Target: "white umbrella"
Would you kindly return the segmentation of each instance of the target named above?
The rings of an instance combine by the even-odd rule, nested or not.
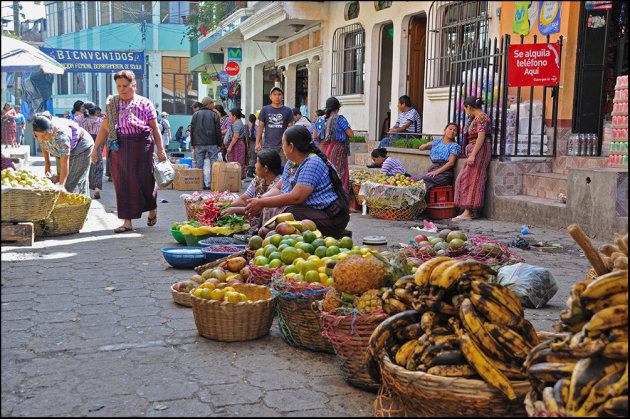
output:
[[[2,36],[1,57],[1,72],[34,72],[40,69],[47,74],[63,74],[65,70],[63,66],[58,62],[38,49],[22,41],[10,37]]]

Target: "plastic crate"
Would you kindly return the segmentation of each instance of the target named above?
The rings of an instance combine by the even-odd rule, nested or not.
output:
[[[457,211],[454,202],[444,202],[440,203],[431,203],[427,204],[427,215],[432,219],[441,219],[452,218],[457,215]]]
[[[432,188],[429,192],[429,198],[427,202],[428,204],[439,203],[451,203],[454,201],[453,186],[444,186],[442,187],[436,187]]]

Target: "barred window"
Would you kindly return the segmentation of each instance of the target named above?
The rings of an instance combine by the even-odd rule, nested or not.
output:
[[[198,80],[196,74],[190,74],[188,70],[189,59],[185,57],[172,57],[162,56],[162,110],[170,114],[188,115],[192,114],[192,104],[198,99]]]
[[[391,7],[392,3],[392,1],[375,1],[375,7],[376,11],[378,11]]]
[[[364,93],[365,63],[365,29],[359,24],[355,24],[336,29],[333,38],[332,63],[332,85],[331,94],[335,96],[339,95],[360,94]]]
[[[426,88],[434,88],[448,86],[450,77],[450,63],[461,55],[462,50],[471,46],[482,48],[488,38],[489,14],[489,2],[485,1],[466,2],[462,1],[434,1],[430,7],[428,19],[429,24],[428,31],[428,49],[426,66],[427,72],[426,79]]]

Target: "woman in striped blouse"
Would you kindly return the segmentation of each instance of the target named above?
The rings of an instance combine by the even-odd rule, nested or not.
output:
[[[136,88],[135,75],[130,71],[124,70],[113,75],[119,95],[108,98],[105,119],[99,130],[91,161],[96,163],[98,150],[106,141],[111,145],[111,173],[116,193],[118,217],[124,220],[123,225],[115,229],[114,233],[121,233],[133,230],[132,219],[140,218],[143,212],[148,211],[147,226],[154,226],[157,221],[157,184],[153,175],[154,163],[153,157],[154,139],[159,161],[163,161],[167,159],[160,131],[157,124],[157,112],[149,99],[135,94]]]
[[[371,154],[372,160],[375,164],[381,167],[380,172],[388,176],[394,176],[397,174],[402,174],[406,176],[409,176],[406,169],[401,161],[393,157],[387,156],[387,148],[378,148],[373,150]]]

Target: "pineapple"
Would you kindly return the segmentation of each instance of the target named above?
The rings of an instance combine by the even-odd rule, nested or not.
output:
[[[326,292],[325,297],[322,304],[322,311],[329,312],[341,306],[342,305],[341,296],[334,289],[330,289],[330,290]]]
[[[386,278],[390,272],[390,265],[376,258],[366,258],[359,255],[351,255],[335,265],[332,274],[334,281],[334,288],[340,293],[344,292],[356,295],[360,295],[369,290],[386,285]]]
[[[355,304],[357,309],[362,312],[367,313],[381,309],[382,309],[382,300],[379,295],[379,290],[375,289],[370,289],[362,294],[359,298],[355,300]]]

